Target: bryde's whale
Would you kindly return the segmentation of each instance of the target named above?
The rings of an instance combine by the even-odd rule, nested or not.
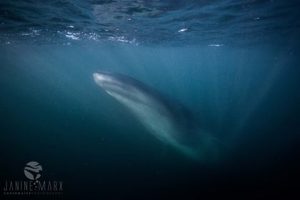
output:
[[[157,137],[158,139],[175,147],[185,154],[197,159],[205,161],[210,160],[215,160],[218,156],[219,152],[218,151],[217,139],[211,135],[200,129],[190,113],[182,106],[167,99],[157,91],[143,83],[131,77],[122,74],[105,72],[93,73],[93,78],[97,85],[101,87],[105,92],[114,98],[119,102],[128,108],[145,127],[148,131]]]

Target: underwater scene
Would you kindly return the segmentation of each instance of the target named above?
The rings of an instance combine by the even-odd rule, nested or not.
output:
[[[114,200],[131,199],[180,199],[184,200],[233,198],[242,199],[268,199],[278,197],[285,199],[297,199],[300,195],[300,126],[300,2],[295,0],[74,0],[0,0],[0,163],[0,199],[110,199]]]

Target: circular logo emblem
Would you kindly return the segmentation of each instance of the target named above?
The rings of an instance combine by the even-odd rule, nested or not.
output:
[[[42,167],[39,163],[35,161],[32,161],[27,163],[24,169],[24,173],[27,178],[31,180],[36,180],[40,178],[41,176],[40,172],[42,171]]]

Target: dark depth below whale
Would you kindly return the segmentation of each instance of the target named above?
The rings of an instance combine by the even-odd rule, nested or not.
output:
[[[146,129],[160,140],[175,147],[185,154],[198,160],[207,161],[217,160],[220,154],[219,141],[213,136],[200,128],[198,124],[190,112],[181,105],[167,99],[157,91],[143,83],[131,77],[122,74],[105,72],[99,72],[93,74],[94,81],[108,94],[114,98],[119,102],[128,108],[145,127]]]

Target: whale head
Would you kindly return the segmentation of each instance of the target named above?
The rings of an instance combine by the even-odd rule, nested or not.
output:
[[[125,84],[120,81],[115,77],[108,73],[104,73],[102,72],[100,73],[93,73],[93,78],[96,84],[106,91],[108,93],[117,92],[121,92],[125,90],[123,88]]]
[[[146,88],[142,88],[142,84],[138,81],[127,76],[105,72],[96,72],[98,73],[93,73],[93,78],[96,84],[102,88],[105,92],[119,101],[123,102],[125,104],[131,103],[147,105],[156,100],[150,97],[147,93],[151,92]]]

